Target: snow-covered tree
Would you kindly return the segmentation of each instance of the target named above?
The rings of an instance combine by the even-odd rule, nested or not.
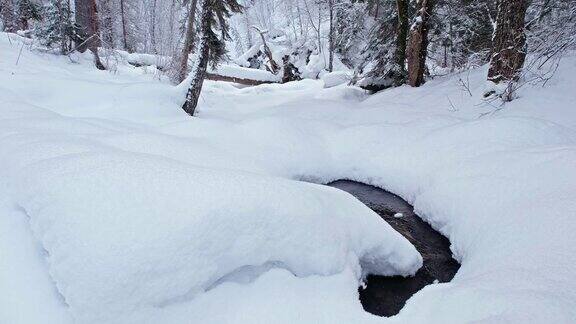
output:
[[[73,14],[67,0],[51,0],[42,8],[42,21],[38,24],[34,30],[35,35],[43,45],[55,48],[59,48],[61,54],[67,54],[72,48],[72,44],[76,34],[76,27],[72,19]]]
[[[383,4],[379,4],[378,10],[385,13],[385,17],[381,18],[377,30],[376,39],[373,43],[374,52],[376,53],[374,57],[374,64],[370,72],[367,74],[368,78],[363,85],[366,88],[373,90],[378,90],[392,86],[397,86],[405,83],[406,77],[406,70],[405,66],[407,41],[409,24],[409,5],[408,0],[395,0],[397,1]]]
[[[191,82],[187,93],[185,102],[182,107],[185,112],[193,116],[196,108],[205,77],[209,62],[215,67],[219,62],[223,60],[226,54],[226,46],[225,41],[230,39],[230,27],[227,19],[233,14],[241,12],[242,6],[235,0],[201,0],[201,25],[200,29],[201,35],[198,47],[197,57],[190,75]]]
[[[19,28],[22,30],[29,30],[29,20],[39,21],[41,18],[41,9],[42,9],[40,5],[30,0],[18,0],[17,3]]]
[[[189,55],[193,49],[196,36],[196,27],[195,23],[197,6],[198,6],[198,0],[191,0],[187,1],[188,5],[187,16],[185,28],[186,30],[184,44],[181,51],[177,54],[180,54],[174,57],[178,65],[176,68],[176,81],[179,83],[185,79],[188,72],[188,65]]]
[[[12,0],[0,0],[0,16],[2,24],[3,30],[9,32],[16,32],[18,28],[18,23],[14,4]]]
[[[428,57],[434,64],[443,68],[447,68],[451,71],[484,64],[489,61],[489,57],[496,16],[496,7],[495,0],[439,0],[430,21],[431,25],[429,36],[430,45],[429,46]]]

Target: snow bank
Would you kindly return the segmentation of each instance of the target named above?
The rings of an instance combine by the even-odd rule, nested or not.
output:
[[[359,262],[363,263],[363,269],[373,273],[410,275],[420,266],[421,260],[414,248],[363,205],[342,192],[313,185],[236,173],[194,168],[162,158],[96,150],[91,152],[73,142],[66,151],[67,143],[33,143],[25,146],[28,155],[38,152],[33,163],[14,179],[18,194],[17,202],[31,218],[32,227],[48,252],[51,273],[76,318],[82,322],[103,322],[129,311],[138,313],[141,308],[161,307],[186,300],[219,284],[238,271],[271,263],[301,277],[317,274],[332,276],[351,266],[360,276]],[[55,147],[56,152],[48,152],[47,146]]]
[[[237,66],[221,64],[215,69],[209,68],[208,72],[211,73],[231,77],[253,80],[269,82],[281,82],[281,76],[272,74],[272,73],[267,71]]]
[[[324,87],[327,88],[335,87],[336,86],[349,83],[351,79],[351,77],[350,73],[343,71],[335,71],[337,72],[333,72],[325,74],[321,77],[321,78],[324,83]]]

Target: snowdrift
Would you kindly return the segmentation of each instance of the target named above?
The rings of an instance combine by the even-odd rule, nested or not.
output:
[[[572,323],[576,321],[576,219],[576,166],[575,57],[568,57],[546,88],[525,86],[517,99],[498,110],[482,101],[486,69],[473,70],[469,74],[438,78],[417,89],[402,86],[368,97],[356,88],[339,85],[324,90],[324,82],[312,80],[239,89],[223,83],[207,82],[200,103],[198,118],[189,119],[179,108],[185,90],[155,80],[138,67],[120,66],[117,75],[94,70],[88,56],[75,65],[66,59],[24,50],[18,66],[14,66],[20,47],[0,38],[0,50],[8,56],[0,62],[0,233],[11,233],[0,240],[2,255],[0,274],[0,293],[0,320],[11,323],[84,321],[133,323],[499,323]],[[415,206],[418,213],[451,240],[453,254],[463,264],[452,283],[430,285],[413,296],[398,316],[383,319],[364,313],[357,299],[357,287],[363,272],[410,274],[420,265],[416,251],[354,198],[344,193],[293,180],[327,182],[342,177],[380,186],[402,196]],[[459,78],[470,81],[471,96],[461,89]],[[30,310],[42,307],[43,317]]]

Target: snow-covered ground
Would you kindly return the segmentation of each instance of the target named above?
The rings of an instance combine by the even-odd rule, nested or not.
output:
[[[371,96],[344,84],[324,89],[324,82],[312,80],[239,89],[230,84],[206,82],[197,118],[190,118],[179,108],[186,89],[160,82],[142,68],[120,65],[115,73],[95,70],[88,55],[70,59],[23,49],[15,35],[0,34],[0,323],[422,323],[505,322],[570,323],[576,321],[576,76],[576,58],[568,56],[547,88],[525,86],[519,98],[498,111],[481,101],[485,69],[433,80],[418,89],[402,87]],[[364,273],[409,275],[418,269],[422,260],[413,247],[366,207],[344,192],[301,181],[325,183],[343,177],[383,187],[406,198],[426,220],[451,239],[453,252],[462,265],[452,283],[430,285],[412,297],[397,317],[381,318],[363,312],[356,289]],[[471,97],[460,85],[458,79],[470,80]]]

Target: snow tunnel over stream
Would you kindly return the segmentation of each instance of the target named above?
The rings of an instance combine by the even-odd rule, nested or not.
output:
[[[328,185],[345,191],[351,194],[377,213],[397,231],[409,240],[416,248],[423,257],[423,265],[414,276],[410,277],[393,276],[389,277],[369,275],[366,280],[366,286],[359,288],[360,301],[366,311],[379,316],[392,316],[398,314],[410,297],[427,285],[437,282],[447,282],[451,281],[460,267],[459,263],[452,257],[449,240],[414,213],[414,208],[401,198],[391,193],[376,187],[353,181],[345,180],[339,180],[329,183]]]

